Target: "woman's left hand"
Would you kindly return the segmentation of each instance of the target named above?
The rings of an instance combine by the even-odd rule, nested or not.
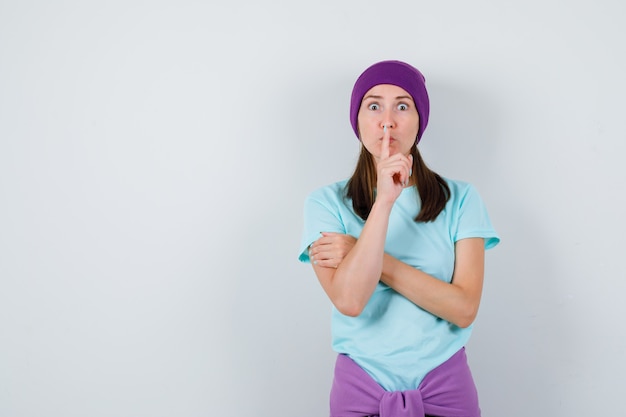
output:
[[[331,232],[322,232],[322,236],[312,244],[309,249],[309,256],[312,262],[322,267],[337,268],[356,243],[357,239],[350,235]]]

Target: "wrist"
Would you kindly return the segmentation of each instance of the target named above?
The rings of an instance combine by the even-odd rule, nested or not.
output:
[[[390,201],[383,199],[379,199],[377,198],[374,202],[372,206],[371,212],[379,212],[377,211],[386,212],[391,212],[391,210],[394,204],[394,201]]]
[[[388,285],[390,284],[390,279],[394,276],[395,263],[394,265],[395,258],[385,252],[383,255],[383,260],[381,280],[384,283]]]

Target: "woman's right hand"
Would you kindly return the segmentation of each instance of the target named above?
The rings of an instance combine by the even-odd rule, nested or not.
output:
[[[393,204],[404,188],[409,183],[411,176],[411,172],[413,159],[411,155],[406,156],[400,153],[395,154],[390,156],[389,146],[391,138],[391,134],[390,129],[385,129],[382,140],[380,157],[377,163],[377,190],[376,201],[384,201]]]

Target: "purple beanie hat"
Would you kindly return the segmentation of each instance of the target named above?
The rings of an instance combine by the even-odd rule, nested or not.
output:
[[[380,84],[391,84],[402,88],[412,96],[419,115],[419,126],[416,143],[419,142],[428,122],[429,112],[429,99],[425,84],[425,78],[417,69],[406,63],[394,60],[377,62],[369,67],[360,75],[355,84],[351,95],[350,112],[350,122],[355,133],[359,138],[358,127],[358,115],[362,100],[367,91],[373,87]]]

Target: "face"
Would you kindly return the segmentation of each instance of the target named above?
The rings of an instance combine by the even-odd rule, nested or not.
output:
[[[402,88],[394,85],[382,84],[373,87],[365,94],[360,107],[357,120],[361,140],[366,149],[373,155],[377,162],[380,158],[382,141],[384,133],[385,124],[390,133],[390,156],[397,153],[408,155],[416,142],[419,125],[419,115],[412,97]]]

